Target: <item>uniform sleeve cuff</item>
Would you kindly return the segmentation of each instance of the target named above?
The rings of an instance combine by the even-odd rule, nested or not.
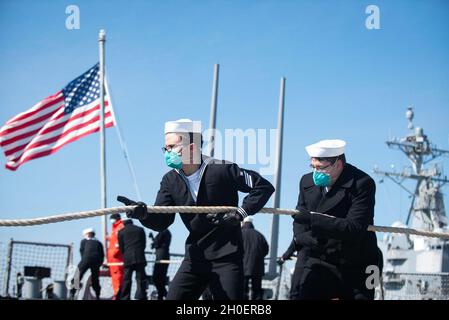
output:
[[[243,219],[245,219],[248,215],[245,210],[241,207],[240,206],[237,210],[237,211],[240,215],[242,218]]]

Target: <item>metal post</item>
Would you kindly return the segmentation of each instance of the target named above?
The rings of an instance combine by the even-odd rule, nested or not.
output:
[[[9,295],[9,285],[11,274],[12,257],[13,249],[13,239],[11,238],[8,244],[7,262],[6,279],[5,293],[5,297],[8,297]]]
[[[68,276],[69,268],[72,263],[72,261],[73,243],[72,243],[67,247],[67,251],[68,255],[66,261],[66,266],[65,270],[64,281],[66,281]]]
[[[215,132],[216,126],[216,114],[217,104],[218,92],[219,70],[219,64],[215,64],[214,67],[214,76],[212,90],[211,106],[210,119],[210,137],[209,142],[210,146],[209,151],[210,149],[210,156],[213,157],[214,155]]]
[[[276,172],[274,178],[275,190],[273,207],[278,209],[280,205],[281,187],[282,158],[283,138],[284,107],[285,97],[285,86],[286,78],[282,77],[280,83],[280,89],[279,104],[277,133],[276,168]],[[272,215],[270,253],[269,270],[268,274],[272,276],[276,275],[276,264],[278,248],[279,224],[279,215]]]
[[[99,33],[99,39],[98,37],[99,47],[99,53],[100,93],[100,186],[101,208],[107,208],[106,189],[106,166],[105,147],[106,149],[105,140],[104,113],[104,108],[105,84],[104,80],[105,68],[105,47],[106,35],[103,29]],[[106,251],[107,246],[106,242],[107,232],[107,224],[106,215],[102,215],[102,229],[103,243]]]

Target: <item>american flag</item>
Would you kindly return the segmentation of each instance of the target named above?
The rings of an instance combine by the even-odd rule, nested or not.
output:
[[[100,129],[100,98],[99,63],[71,82],[63,89],[39,102],[30,109],[17,115],[8,121],[0,130],[0,144],[7,159],[6,168],[14,171],[25,162],[52,154],[65,145]],[[114,126],[115,120],[108,96],[105,92],[105,128]]]

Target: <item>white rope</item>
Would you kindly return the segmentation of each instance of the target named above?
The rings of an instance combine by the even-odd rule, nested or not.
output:
[[[137,206],[122,206],[88,211],[63,214],[31,219],[0,220],[0,227],[7,227],[30,226],[54,223],[87,218],[111,214],[118,213],[122,213],[133,209]],[[192,213],[199,214],[220,213],[232,211],[236,210],[236,207],[228,206],[215,206],[211,207],[191,206],[147,206],[148,213]],[[408,228],[404,228],[380,226],[374,226],[370,225],[366,230],[373,232],[382,232],[402,234],[407,234],[446,239],[449,239],[449,233],[433,232]],[[287,215],[300,214],[299,210],[291,209],[261,208],[260,213]]]
[[[30,219],[0,220],[0,227],[27,226],[39,225],[81,219],[117,213],[122,213],[135,208],[137,206],[121,206],[119,207],[115,207],[95,210],[80,212],[70,213]],[[150,213],[218,213],[231,211],[237,209],[234,207],[227,206],[209,207],[174,206],[148,206],[146,210]]]
[[[427,237],[438,238],[449,240],[449,233],[433,232],[432,231],[418,230],[410,228],[391,227],[381,226],[374,226],[370,225],[367,230],[369,231],[376,232],[380,232],[393,233],[402,234],[415,235]]]

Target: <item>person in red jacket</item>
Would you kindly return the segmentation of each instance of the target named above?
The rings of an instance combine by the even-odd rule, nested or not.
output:
[[[114,295],[113,299],[116,300],[123,278],[124,270],[123,261],[124,263],[123,256],[119,249],[118,237],[118,233],[124,226],[123,222],[121,218],[120,214],[112,214],[110,217],[112,224],[112,228],[111,233],[108,239],[107,259],[109,267]]]

